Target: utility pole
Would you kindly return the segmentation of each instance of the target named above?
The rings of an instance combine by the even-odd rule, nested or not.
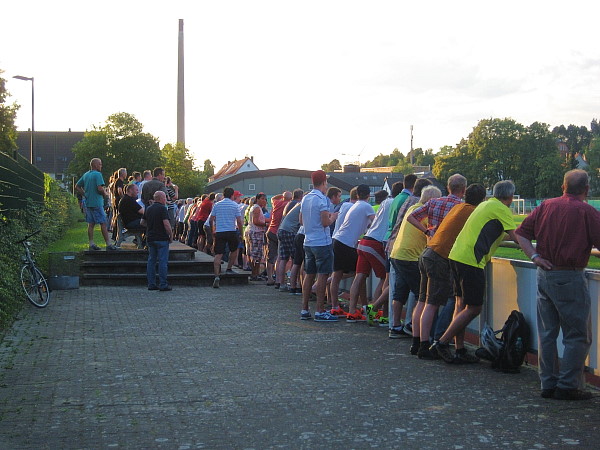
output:
[[[411,165],[415,164],[414,163],[413,146],[413,125],[410,126],[411,138],[410,153],[410,157]]]
[[[177,142],[185,145],[185,112],[184,89],[184,50],[183,19],[179,19],[178,50],[178,72],[177,95]]]

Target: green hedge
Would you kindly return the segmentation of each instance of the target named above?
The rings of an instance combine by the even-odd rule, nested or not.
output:
[[[21,256],[23,252],[22,246],[14,242],[37,230],[43,230],[31,240],[34,253],[39,256],[43,254],[48,244],[61,237],[73,220],[73,211],[78,211],[72,205],[77,203],[76,199],[70,194],[61,188],[52,178],[44,174],[44,203],[42,204],[27,200],[27,207],[20,210],[12,210],[6,215],[0,214],[0,265],[1,269],[0,274],[0,331],[4,332],[11,324],[24,303],[25,295],[20,283],[20,276]]]

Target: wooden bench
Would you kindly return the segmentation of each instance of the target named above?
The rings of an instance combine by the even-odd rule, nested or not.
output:
[[[131,228],[129,229],[125,228],[122,222],[120,213],[117,217],[117,239],[115,244],[118,248],[128,238],[134,236],[137,240],[137,249],[144,249],[143,240],[143,234],[147,231],[143,228]]]

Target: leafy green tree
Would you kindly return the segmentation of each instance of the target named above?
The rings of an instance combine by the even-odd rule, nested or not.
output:
[[[342,166],[339,160],[338,159],[334,159],[328,163],[321,165],[321,169],[326,172],[333,172],[336,170],[341,170]]]
[[[432,149],[428,149],[424,151],[420,148],[415,149],[415,165],[424,166],[433,166],[435,161],[435,156]]]
[[[569,149],[570,155],[569,168],[576,168],[577,164],[575,157],[576,153],[584,154],[586,149],[588,148],[592,138],[592,133],[584,126],[577,126],[572,124],[567,127],[563,125],[554,128],[552,132],[556,137],[566,143]]]
[[[508,179],[514,180],[517,188],[517,193],[523,197],[548,197],[560,194],[560,186],[564,169],[561,163],[555,136],[549,132],[549,126],[536,122],[527,128],[511,119],[486,119],[480,121],[466,140],[462,140],[455,148],[443,147],[436,157],[433,172],[438,179],[444,180],[454,173],[460,173],[466,177],[469,183],[478,182],[490,189],[498,181]]]
[[[205,176],[207,179],[215,173],[215,167],[212,163],[210,159],[206,159],[204,162],[203,167],[203,172]]]
[[[397,173],[402,173],[406,175],[414,172],[413,167],[413,166],[408,159],[404,159],[406,160],[399,161],[395,166],[393,166],[392,172]]]
[[[590,176],[590,183],[592,195],[596,196],[600,196],[600,136],[598,136],[593,138],[587,151],[586,154],[587,161],[589,165],[588,172]]]
[[[7,99],[10,95],[5,86],[6,80],[1,75],[4,71],[0,69],[0,151],[12,155],[17,148],[16,143],[17,133],[16,128],[14,123],[19,106],[14,103],[10,105],[6,104]]]
[[[86,133],[83,140],[77,143],[73,148],[74,158],[71,162],[68,169],[70,174],[78,176],[89,170],[89,161],[95,157],[102,159],[103,163],[102,173],[106,180],[115,171],[122,167],[128,168],[128,172],[149,170],[162,165],[164,161],[161,152],[158,139],[148,133],[143,133],[143,125],[130,113],[117,113],[108,117],[104,125],[96,127],[91,131]]]
[[[166,175],[171,177],[172,181],[179,187],[179,198],[192,197],[201,193],[206,183],[207,178],[203,172],[194,168],[194,160],[190,154],[188,149],[182,143],[178,142],[177,144],[167,144],[162,148],[163,165]]]

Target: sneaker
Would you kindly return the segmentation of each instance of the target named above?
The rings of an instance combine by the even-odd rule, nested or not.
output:
[[[122,250],[118,247],[115,247],[117,246],[110,244],[112,245],[107,245],[106,248],[107,251],[115,251]]]
[[[472,354],[468,353],[466,349],[460,349],[456,351],[456,352],[453,363],[456,364],[469,364],[478,363],[480,359],[476,356]],[[463,350],[465,351],[460,351]]]
[[[338,321],[338,317],[331,314],[327,312],[316,312],[315,314],[314,321],[317,322],[336,322]]]
[[[396,328],[391,328],[389,331],[389,338],[394,339],[412,337],[412,336],[405,332],[403,328],[404,327],[394,327]]]
[[[370,326],[374,326],[374,324],[376,317],[378,313],[373,306],[373,305],[369,304],[365,306],[365,314],[367,318],[367,324]]]
[[[419,359],[429,360],[433,360],[440,359],[438,355],[433,353],[428,346],[429,344],[430,343],[425,343],[428,345],[420,346],[417,352],[417,355]]]
[[[281,285],[280,283],[275,283],[274,286],[275,289],[280,289]]]
[[[330,314],[335,316],[339,318],[346,318],[347,314],[345,310],[339,306],[335,308],[331,308],[331,309],[329,312]]]
[[[220,286],[220,277],[215,277],[215,279],[214,279],[212,287],[215,288],[219,288]]]
[[[149,286],[148,289],[150,291],[159,290],[158,286]]]
[[[297,295],[302,295],[302,288],[296,288],[294,294]]]
[[[450,364],[454,362],[454,356],[451,351],[448,344],[443,344],[437,340],[429,349],[432,355],[436,356],[444,360],[445,362]]]
[[[553,394],[552,398],[558,400],[568,400],[572,401],[587,400],[591,399],[593,397],[592,392],[575,389],[566,389],[556,388]]]
[[[101,250],[100,247],[99,248],[96,244],[92,244],[89,246],[89,250],[92,251],[97,251]]]
[[[348,313],[346,316],[347,322],[350,323],[361,322],[365,322],[368,320],[367,319],[360,310],[357,309],[354,314]]]
[[[312,316],[310,312],[311,311],[306,310],[302,310],[300,315],[301,320],[309,320],[313,317]]]
[[[378,310],[376,314],[374,319],[376,322],[384,316],[384,314],[382,310]]]
[[[403,330],[411,335],[412,335],[412,323],[408,323],[404,325],[403,326]]]
[[[231,269],[227,269],[225,273],[228,274],[235,274],[235,272]]]
[[[389,318],[383,316],[379,318],[378,322],[380,327],[384,327],[388,328],[389,326]]]

